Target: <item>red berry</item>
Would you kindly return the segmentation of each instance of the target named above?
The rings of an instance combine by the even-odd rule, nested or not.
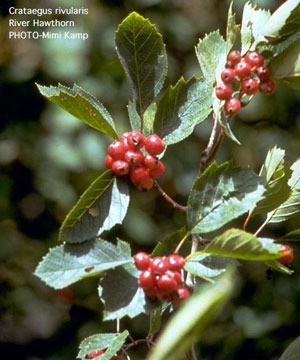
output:
[[[275,84],[272,80],[268,80],[270,81],[260,83],[259,89],[261,93],[265,94],[266,95],[270,95],[274,93],[275,89]]]
[[[249,75],[251,71],[251,67],[248,63],[244,61],[241,61],[235,65],[234,69],[236,76],[240,77],[238,78],[243,78]]]
[[[117,140],[114,141],[108,146],[107,151],[110,156],[115,160],[121,160],[124,158],[125,150],[124,145],[121,141]]]
[[[105,163],[106,168],[111,169],[113,161],[113,158],[109,155],[107,155],[104,160],[104,165]]]
[[[146,271],[142,271],[139,277],[138,282],[140,287],[145,290],[149,290],[153,288],[156,284],[156,281],[154,272],[151,270],[144,270]]]
[[[167,257],[168,267],[169,270],[178,271],[180,271],[183,267],[185,263],[185,259],[181,256],[177,254],[172,254]]]
[[[277,259],[277,261],[284,265],[288,265],[293,261],[294,257],[293,249],[288,245],[282,245],[282,247],[281,251],[283,255],[283,256]]]
[[[215,93],[217,98],[221,100],[226,100],[231,98],[232,94],[232,89],[230,85],[221,83],[223,84],[221,84],[217,85],[215,89]]]
[[[135,166],[139,165],[143,162],[144,158],[144,157],[143,153],[139,150],[127,150],[124,157],[125,161],[129,163],[130,166]]]
[[[140,253],[135,254],[133,258],[136,266],[138,270],[145,270],[149,268],[151,260],[149,255],[147,253],[143,252],[138,252]]]
[[[115,173],[116,175],[121,176],[127,175],[129,172],[129,166],[127,162],[122,160],[117,160],[112,163],[112,169]]]
[[[241,107],[241,101],[236,98],[232,98],[228,100],[227,100],[224,105],[224,110],[226,115],[232,115],[237,114]]]
[[[151,269],[156,273],[160,274],[164,274],[168,269],[168,263],[165,257],[157,256],[152,259],[151,265]]]
[[[234,81],[235,79],[235,71],[231,68],[225,68],[221,73],[221,78],[224,83],[228,84]]]
[[[158,160],[155,168],[151,169],[149,169],[149,175],[154,178],[158,178],[158,177],[162,176],[165,171],[165,165],[161,162],[163,161]]]
[[[150,190],[153,186],[154,185],[154,181],[152,177],[148,176],[148,177],[136,184],[134,185],[141,191],[146,191]]]
[[[252,95],[256,93],[259,89],[259,83],[257,79],[255,78],[247,78],[243,80],[242,80],[241,84],[241,88],[242,92],[248,95]]]
[[[174,278],[178,285],[179,286],[181,286],[183,282],[181,272],[177,271],[167,270],[166,273],[167,274],[171,277]]]
[[[127,140],[128,144],[133,148],[139,149],[143,147],[144,143],[144,139],[145,139],[143,134],[138,131],[133,131],[128,135]]]
[[[130,173],[130,177],[131,181],[135,184],[137,184],[149,178],[149,170],[143,166],[138,166],[140,167],[133,168]]]
[[[122,358],[120,356],[116,355],[115,355],[110,359],[113,360],[122,360]]]
[[[236,50],[231,51],[228,55],[228,61],[233,65],[234,65],[240,62],[242,57],[240,51]]]
[[[148,154],[144,156],[143,163],[144,164],[146,168],[151,169],[153,169],[157,167],[158,159],[158,158],[149,154]]]
[[[103,354],[105,352],[101,349],[96,350],[92,351],[85,356],[86,359],[92,359]]]
[[[270,68],[266,66],[261,66],[256,69],[256,73],[259,78],[262,82],[267,82],[269,80],[271,73]]]
[[[178,296],[180,300],[184,300],[189,297],[190,293],[188,289],[184,287],[180,288],[177,290]]]
[[[245,60],[246,64],[247,62],[251,67],[259,67],[263,65],[264,61],[264,57],[256,51],[249,51],[245,56],[244,60]]]
[[[157,281],[157,285],[160,295],[165,296],[171,295],[173,293],[177,290],[178,286],[176,280],[169,275],[168,274],[164,274],[160,276],[160,277]]]
[[[146,150],[149,154],[154,156],[159,154],[163,152],[165,148],[165,144],[163,140],[156,134],[149,134],[145,139],[144,145]]]
[[[152,288],[148,289],[144,289],[145,294],[147,297],[154,298],[157,296],[158,289],[157,286],[153,286]]]

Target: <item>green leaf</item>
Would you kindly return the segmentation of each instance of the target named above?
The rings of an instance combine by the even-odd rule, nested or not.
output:
[[[251,47],[255,48],[257,43],[265,40],[263,34],[263,30],[264,26],[270,18],[270,12],[262,9],[257,9],[255,5],[253,5],[249,2],[247,2],[244,7],[242,19],[241,34],[241,40],[242,44],[241,51],[244,55]]]
[[[102,239],[94,239],[81,244],[66,244],[50,249],[48,253],[43,259],[35,270],[35,274],[48,285],[56,289],[61,289],[85,278],[98,275],[104,271],[111,269],[124,264],[132,263],[132,258],[126,254],[125,254],[118,248],[112,244]]]
[[[300,345],[300,336],[299,336],[286,348],[284,352],[281,356],[279,360],[297,360],[299,359]]]
[[[215,317],[226,301],[233,289],[233,276],[231,271],[227,271],[216,283],[201,286],[178,310],[173,316],[167,324],[164,330],[158,339],[147,360],[163,360],[170,359],[174,360],[181,359],[186,351],[201,338],[201,333],[206,327],[209,322]]]
[[[210,278],[213,278],[220,275],[221,274],[227,270],[223,267],[221,268],[213,266],[215,265],[213,261],[212,260],[213,257],[207,254],[199,254],[195,253],[197,254],[192,254],[188,259],[184,266],[184,269],[194,275],[203,279],[211,281]]]
[[[250,170],[246,170],[233,167],[231,163],[225,163],[219,166],[215,163],[212,163],[203,174],[198,177],[195,182],[191,191],[188,201],[188,210],[187,215],[189,227],[192,233],[208,233],[217,229],[250,210],[262,197],[264,190],[261,179],[255,173]]]
[[[221,35],[220,35],[218,30],[206,35],[204,39],[200,39],[198,44],[196,48],[196,53],[201,69],[203,75],[206,81],[213,83],[216,79],[219,81],[221,72],[224,68],[226,63],[227,53],[227,47],[226,43]]]
[[[268,21],[265,25],[263,30],[264,34],[268,41],[275,42],[281,41],[299,31],[300,25],[300,0],[287,0],[274,12]]]
[[[155,118],[154,127],[154,132],[160,135],[167,145],[176,143],[186,138],[192,133],[195,126],[205,120],[211,111],[211,102],[213,87],[209,83],[202,80],[191,79],[187,83],[182,77],[175,86],[170,86],[163,95],[159,103]]]
[[[270,260],[266,262],[266,265],[272,269],[278,272],[280,272],[286,275],[290,275],[294,273],[294,271],[277,261],[275,260]]]
[[[138,285],[138,277],[139,273],[133,264],[127,264],[127,267],[119,267],[106,273],[102,280],[98,289],[99,295],[104,305],[103,320],[110,320],[119,319],[125,316],[133,318],[142,313],[148,313],[151,308],[148,300],[147,300],[143,291]]]
[[[161,328],[162,316],[162,307],[161,305],[156,307],[150,312],[150,325],[149,334],[153,335],[157,333],[160,329]]]
[[[266,159],[260,171],[260,175],[264,180],[264,185],[266,189],[263,199],[257,203],[255,208],[253,212],[255,214],[263,214],[271,211],[277,208],[281,204],[289,198],[290,194],[290,187],[288,184],[288,180],[291,175],[290,169],[286,168],[284,162],[285,150],[280,149],[276,146],[267,153]]]
[[[209,253],[209,254],[222,256],[245,260],[253,260],[265,261],[275,259],[282,256],[281,249],[281,245],[274,243],[273,239],[262,238],[258,238],[252,234],[239,229],[233,229],[226,230],[223,234],[214,238],[203,250],[197,253]]]
[[[167,57],[165,47],[163,43],[161,35],[157,31],[155,27],[149,20],[144,18],[135,12],[133,12],[119,25],[115,38],[116,48],[119,58],[123,66],[131,88],[133,92],[133,101],[136,105],[138,114],[142,116],[147,108],[155,99],[162,88],[167,72]]]
[[[37,84],[40,93],[52,102],[58,105],[75,117],[95,129],[114,138],[118,138],[113,119],[105,108],[98,100],[75,84],[72,89],[64,86],[60,84],[56,87],[50,86],[51,87],[42,86]]]
[[[284,234],[284,238],[288,238],[289,240],[289,241],[294,239],[292,238],[300,238],[300,229],[296,229],[298,230],[294,230],[290,232],[285,235]]]
[[[270,219],[269,222],[271,223],[275,223],[284,221],[300,212],[300,158],[291,166],[292,174],[287,184],[291,187],[291,192],[289,198],[282,204],[272,213],[268,214]]]
[[[93,351],[100,349],[106,349],[104,354],[95,358],[101,360],[110,360],[121,348],[129,335],[128,331],[125,330],[121,333],[109,333],[97,334],[90,336],[86,338],[81,342],[79,346],[80,350],[77,356],[78,359],[84,360],[86,359],[86,355]]]
[[[268,65],[270,68],[272,73],[272,77],[276,80],[280,81],[287,85],[296,89],[300,89],[300,39],[299,39],[288,47],[282,52],[271,60]]]
[[[65,219],[60,229],[59,238],[60,240],[73,243],[79,243],[99,235],[104,231],[109,230],[117,224],[121,224],[126,214],[129,203],[129,192],[127,184],[122,179],[112,176],[111,171],[106,171],[96,179],[82,195],[76,204]]]
[[[151,257],[160,256],[168,256],[169,254],[174,252],[179,242],[186,236],[187,232],[186,228],[184,227],[172,233],[158,242],[151,254]],[[190,251],[190,245],[185,246],[185,244],[189,241],[186,241],[184,245],[181,248],[181,250],[185,250]]]
[[[226,36],[226,40],[227,48],[226,52],[229,53],[235,43],[237,38],[240,34],[240,27],[236,22],[236,17],[232,10],[233,5],[233,1],[231,1],[229,8],[227,20]]]

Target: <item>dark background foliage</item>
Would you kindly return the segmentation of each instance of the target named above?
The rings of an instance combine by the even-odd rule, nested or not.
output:
[[[102,0],[63,0],[29,1],[33,7],[88,7],[89,14],[78,18],[78,23],[89,35],[89,41],[39,40],[9,40],[7,35],[8,7],[28,7],[29,0],[5,0],[0,3],[1,16],[0,81],[0,170],[0,259],[1,298],[0,333],[1,349],[10,351],[10,359],[75,359],[79,342],[86,336],[103,331],[115,331],[115,323],[101,323],[101,305],[96,293],[97,280],[93,279],[76,284],[69,289],[57,291],[48,288],[32,275],[36,266],[49,247],[57,245],[57,235],[60,224],[80,194],[103,169],[103,160],[109,139],[84,125],[54,105],[44,100],[35,86],[36,82],[46,85],[61,83],[68,85],[76,83],[99,98],[115,118],[120,132],[129,128],[126,109],[128,90],[124,75],[114,49],[114,33],[118,25],[130,11],[137,11],[155,23],[162,34],[167,48],[169,64],[168,81],[174,84],[182,74],[187,78],[200,72],[194,51],[198,38],[218,28],[224,34],[229,1],[207,0]],[[300,320],[299,316],[300,294],[298,250],[295,244],[296,259],[293,264],[296,273],[290,277],[275,273],[268,281],[265,266],[247,262],[239,267],[240,276],[233,299],[215,322],[208,327],[200,341],[202,359],[215,360],[240,359],[277,359],[285,348],[300,332]],[[241,111],[233,126],[235,132],[242,143],[240,147],[226,140],[217,158],[219,162],[232,158],[237,164],[258,170],[269,148],[276,144],[286,150],[286,157],[292,162],[300,155],[300,118],[299,111],[300,93],[283,86],[278,86],[276,93],[268,98],[258,95],[248,108]],[[149,249],[166,234],[179,228],[184,222],[183,216],[173,209],[153,190],[146,194],[133,190],[133,198],[124,225],[107,234],[107,238],[119,237],[131,242],[133,249]],[[168,169],[161,182],[165,190],[177,200],[184,203],[197,171],[199,156],[206,143],[211,124],[208,120],[197,128],[190,138],[169,148],[164,159]],[[128,328],[136,338],[147,334],[145,317],[132,320],[122,320],[121,327]],[[276,238],[299,226],[299,216],[284,225],[269,227],[263,234]],[[259,0],[259,6],[275,10],[283,1]],[[237,1],[234,8],[240,21],[244,1]],[[138,351],[133,354],[133,358],[144,359]]]

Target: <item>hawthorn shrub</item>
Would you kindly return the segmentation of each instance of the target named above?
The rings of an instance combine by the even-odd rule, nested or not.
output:
[[[87,338],[80,343],[79,359],[131,359],[127,350],[142,343],[148,347],[142,359],[155,360],[198,359],[194,347],[205,328],[231,296],[234,286],[237,261],[255,261],[264,263],[267,268],[290,276],[293,272],[290,266],[294,258],[293,249],[286,242],[300,234],[299,228],[278,239],[265,238],[259,234],[270,224],[283,222],[300,212],[300,159],[291,164],[285,160],[285,151],[275,144],[268,152],[259,172],[235,166],[231,160],[218,164],[215,160],[225,136],[241,145],[232,129],[232,118],[247,105],[258,92],[268,96],[276,92],[276,81],[294,88],[300,88],[299,36],[300,2],[288,0],[273,13],[245,3],[241,25],[237,24],[231,3],[228,13],[226,39],[216,30],[198,41],[196,51],[201,77],[195,76],[187,80],[181,77],[175,85],[164,86],[168,67],[166,50],[161,35],[149,20],[134,12],[128,15],[118,27],[115,37],[116,51],[125,72],[131,92],[127,110],[131,128],[121,135],[116,132],[116,121],[97,99],[77,85],[70,88],[60,84],[56,87],[37,85],[42,95],[99,132],[112,138],[104,162],[107,170],[100,174],[83,194],[63,222],[59,234],[60,245],[51,249],[36,268],[35,275],[55,289],[63,289],[76,282],[92,276],[99,277],[98,295],[104,306],[103,321],[117,320],[117,333],[99,333]],[[177,211],[185,213],[186,225],[163,239],[148,253],[141,251],[133,255],[132,245],[124,239],[106,240],[108,232],[124,221],[133,191],[142,191],[147,198],[149,191],[156,191]],[[165,170],[163,158],[169,146],[180,146],[180,142],[189,137],[196,126],[204,121],[211,122],[211,132],[205,149],[199,154],[198,172],[185,204],[180,204],[167,194],[158,183]],[[133,318],[144,313],[149,316],[149,334],[145,339],[134,340],[127,329],[119,330],[120,320],[125,317]],[[263,221],[255,231],[248,230],[248,224],[256,215]],[[161,330],[163,320],[168,319]]]

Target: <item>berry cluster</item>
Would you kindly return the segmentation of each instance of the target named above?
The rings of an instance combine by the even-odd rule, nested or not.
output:
[[[92,351],[85,356],[86,359],[93,359],[105,353],[105,350],[99,349],[97,350]],[[121,357],[117,355],[115,355],[110,359],[113,360],[121,360]]]
[[[107,149],[107,155],[105,158],[105,166],[119,176],[123,176],[128,175],[133,184],[140,190],[146,191],[152,188],[154,183],[154,179],[160,177],[165,172],[165,165],[156,157],[164,151],[165,145],[162,139],[157,134],[151,134],[146,137],[138,131],[131,131],[123,134],[119,139],[112,142]],[[142,151],[144,148],[145,152]]]
[[[221,73],[222,83],[216,85],[215,92],[216,97],[221,100],[225,100],[224,107],[224,112],[226,116],[230,116],[236,114],[244,104],[240,101],[244,95],[253,95],[258,91],[264,94],[269,95],[273,93],[275,89],[275,84],[270,78],[270,69],[266,66],[264,66],[264,57],[256,51],[248,51],[243,58],[239,50],[234,50],[229,53],[227,59],[226,67]]]
[[[292,248],[288,245],[282,245],[281,251],[283,255],[281,256],[283,257],[278,258],[277,261],[284,265],[288,265],[293,261],[294,257],[294,253]]]
[[[160,301],[171,301],[174,305],[178,305],[180,302],[189,297],[189,290],[185,287],[182,276],[182,270],[186,260],[178,254],[172,254],[168,256],[158,256],[151,258],[146,252],[140,252],[134,255],[134,261],[136,266],[141,272],[138,281],[139,285],[144,291],[149,298],[156,299]]]

